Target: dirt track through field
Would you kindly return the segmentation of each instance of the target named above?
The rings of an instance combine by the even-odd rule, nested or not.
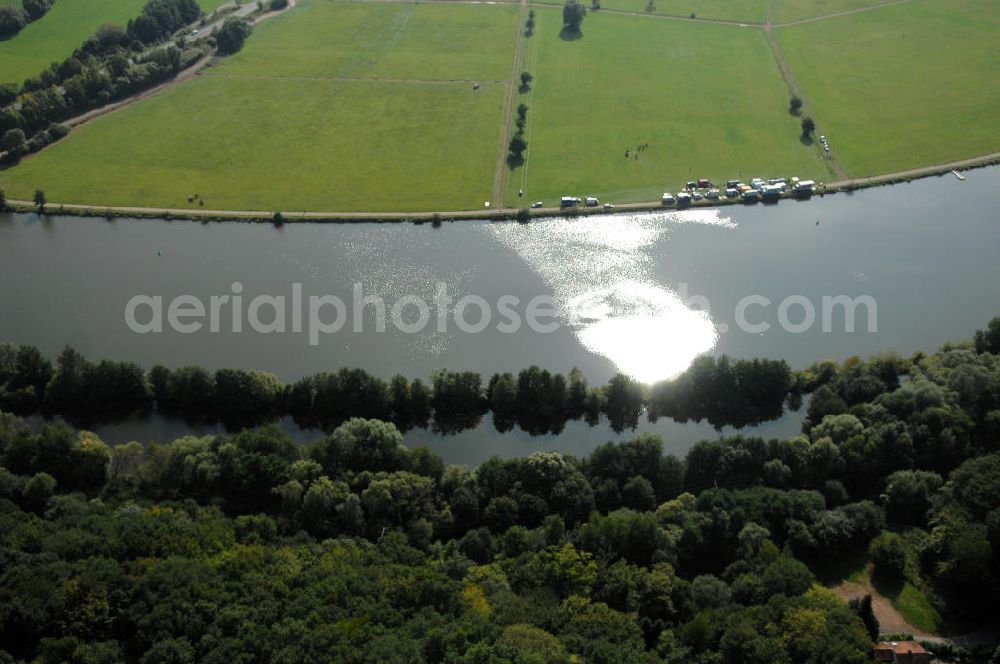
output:
[[[511,135],[512,118],[519,74],[520,54],[527,4],[527,0],[520,0],[512,68],[505,99],[501,129],[494,176],[493,189],[490,203],[492,208],[503,209],[503,200],[508,168],[506,161],[508,139]]]
[[[983,644],[992,644],[998,639],[998,632],[997,628],[986,627],[967,634],[947,636],[926,633],[912,625],[893,607],[890,601],[869,585],[855,582],[845,581],[831,588],[843,601],[859,598],[867,594],[872,595],[872,608],[879,625],[879,631],[883,634],[903,633],[912,634],[915,640],[920,641],[952,644],[967,648]]]

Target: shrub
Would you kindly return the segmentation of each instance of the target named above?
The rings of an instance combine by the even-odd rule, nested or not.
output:
[[[869,558],[874,565],[876,574],[889,578],[900,578],[904,577],[906,553],[904,545],[900,536],[894,533],[885,533],[872,540],[868,550]]]
[[[221,27],[215,35],[219,54],[227,55],[234,54],[240,50],[251,31],[251,27],[249,23],[243,19],[231,16],[226,19]]]
[[[23,10],[19,7],[13,6],[2,6],[0,9],[0,36],[5,38],[15,35],[23,29],[27,22],[27,16]]]

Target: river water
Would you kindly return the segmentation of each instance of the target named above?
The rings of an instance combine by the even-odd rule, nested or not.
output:
[[[1000,311],[998,208],[1000,204],[1000,168],[967,171],[964,183],[951,176],[776,205],[538,220],[525,224],[466,221],[431,224],[261,224],[119,219],[114,221],[28,214],[0,215],[0,339],[36,345],[53,358],[68,343],[92,359],[105,357],[154,364],[265,369],[288,381],[323,370],[353,365],[387,378],[395,373],[425,378],[437,367],[491,374],[536,365],[563,373],[576,366],[596,385],[620,370],[648,383],[677,374],[702,352],[785,359],[796,369],[819,359],[873,354],[892,348],[904,354],[968,337]],[[480,428],[447,439],[422,430],[407,434],[407,444],[427,443],[453,463],[475,463],[493,454],[512,456],[549,448],[582,455],[604,440],[619,439],[606,425],[571,424],[562,435],[532,438],[518,431],[497,435],[488,418]],[[182,424],[156,418],[104,427],[98,432],[109,441],[166,439],[187,430]],[[670,450],[681,454],[697,439],[718,435],[707,425],[661,422],[639,428],[662,433]],[[181,308],[204,305],[206,316],[179,320],[202,323],[197,332],[172,330],[168,307],[179,295]],[[794,435],[800,418],[792,414],[759,430],[762,436]],[[824,299],[840,296],[857,302],[853,333],[841,305],[824,312]],[[155,308],[161,310],[162,332],[136,332],[125,321],[129,301],[135,303],[134,328],[153,327]],[[381,332],[379,305],[368,302],[355,319],[355,300],[366,297],[383,300],[385,329]],[[343,329],[321,333],[342,314]],[[468,300],[458,323],[454,311],[461,298]],[[442,317],[442,291],[452,300]],[[217,298],[214,326],[208,314]],[[293,431],[302,440],[317,433]]]

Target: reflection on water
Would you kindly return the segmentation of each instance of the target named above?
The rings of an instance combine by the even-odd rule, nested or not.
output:
[[[116,220],[0,214],[0,340],[34,344],[53,359],[67,343],[93,359],[130,360],[148,368],[157,363],[268,370],[287,383],[321,371],[357,366],[386,379],[397,373],[425,380],[439,366],[489,375],[535,365],[564,374],[576,365],[593,385],[603,385],[618,368],[647,379],[674,374],[698,348],[745,358],[785,359],[796,369],[821,359],[866,356],[892,348],[905,355],[969,337],[1000,311],[998,207],[1000,200],[1000,167],[968,171],[964,182],[951,176],[772,206],[734,206],[721,211],[624,215],[533,221],[527,225],[466,221],[441,225],[381,224],[207,224],[157,220]],[[480,334],[440,333],[432,323],[423,334],[405,335],[388,326],[385,333],[340,331],[311,347],[305,334],[133,334],[124,323],[123,306],[136,294],[209,296],[229,292],[233,281],[241,281],[245,294],[289,294],[294,283],[302,283],[307,294],[334,294],[351,303],[353,282],[389,302],[406,293],[432,298],[435,282],[445,281],[453,298],[477,294],[491,303],[512,294],[525,303],[540,295],[553,295],[563,306],[564,326],[546,335],[522,326],[516,334],[503,334],[491,326]],[[453,463],[477,463],[493,454],[516,456],[551,448],[583,456],[600,443],[650,431],[664,436],[668,450],[681,454],[697,440],[718,436],[708,423],[641,422],[637,431],[618,436],[605,424],[570,423],[562,434],[532,438],[518,429],[500,434],[487,416],[480,427],[449,438],[424,429],[407,432],[407,445],[427,444]],[[801,335],[785,332],[776,317],[779,301],[800,294],[818,307],[823,295],[873,296],[878,302],[878,333],[845,332],[836,318],[829,334],[819,324]],[[168,440],[187,431],[183,422],[142,421],[101,427],[107,441]],[[736,305],[750,293],[767,297],[774,305],[754,308],[751,319],[772,324],[765,334],[743,332],[735,322]],[[754,431],[765,438],[794,436],[802,416],[797,412]],[[706,297],[720,332],[716,338],[703,315],[685,302],[689,294]]]
[[[737,225],[718,210],[695,211],[577,219],[550,219],[527,227],[493,223],[487,227],[499,240],[512,249],[537,272],[551,289],[559,305],[562,323],[570,328],[585,348],[610,360],[618,370],[644,382],[653,382],[673,377],[684,371],[697,355],[713,350],[719,337],[707,312],[688,306],[678,292],[661,283],[654,270],[662,246],[658,242],[680,224],[697,224],[732,229]]]
[[[584,347],[611,360],[620,371],[640,381],[651,383],[676,376],[686,370],[698,355],[712,350],[717,340],[717,333],[706,312],[689,309],[673,291],[639,282],[625,281],[606,289],[591,290],[570,301],[570,315],[585,321],[575,332]]]

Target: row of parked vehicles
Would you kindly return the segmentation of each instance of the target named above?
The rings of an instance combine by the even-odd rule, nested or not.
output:
[[[684,207],[694,201],[707,200],[740,200],[749,203],[765,200],[776,200],[788,192],[798,196],[809,196],[815,191],[816,183],[812,180],[802,180],[796,176],[790,179],[780,177],[771,179],[753,178],[748,185],[737,179],[728,180],[724,189],[720,189],[707,179],[687,182],[685,188],[675,196],[669,192],[663,193],[661,201],[664,206]]]
[[[560,207],[576,207],[582,203],[587,207],[597,207],[601,204],[599,198],[588,196],[583,198],[572,196],[562,196],[560,203]],[[532,204],[532,207],[542,207],[542,201],[538,201]],[[604,203],[604,209],[612,209],[613,205],[610,203]]]
[[[675,195],[669,192],[663,193],[661,203],[665,206],[683,207],[704,199],[719,201],[728,200],[741,200],[748,203],[760,201],[776,200],[787,193],[797,196],[808,196],[815,192],[816,182],[812,180],[802,180],[797,177],[789,178],[780,177],[767,179],[753,177],[748,184],[736,179],[728,180],[724,189],[717,187],[708,179],[687,182],[685,188]],[[559,203],[562,208],[576,207],[582,204],[588,207],[598,207],[602,203],[595,197],[562,196]],[[542,200],[531,204],[531,208],[541,208],[545,205]],[[603,203],[604,209],[610,209],[614,207],[611,203]]]

